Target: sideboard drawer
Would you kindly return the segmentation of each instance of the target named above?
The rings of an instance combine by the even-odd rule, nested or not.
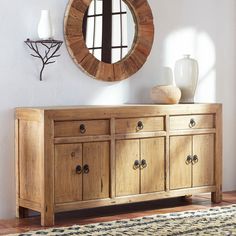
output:
[[[137,118],[121,119],[117,119],[116,122],[116,134],[128,133],[145,132],[153,132],[160,131],[164,130],[164,118],[162,117],[149,117],[147,118]]]
[[[54,133],[56,138],[57,137],[66,137],[81,136],[100,135],[109,135],[110,133],[110,125],[109,120],[82,120],[80,121],[59,121],[55,122]]]
[[[198,129],[211,128],[215,128],[214,115],[186,115],[184,116],[171,116],[170,119],[170,128],[171,130],[190,129]]]

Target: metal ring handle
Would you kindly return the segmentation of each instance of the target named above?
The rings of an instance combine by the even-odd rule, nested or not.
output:
[[[197,122],[193,119],[190,119],[189,127],[191,128],[195,127],[196,123]]]
[[[192,163],[192,159],[191,155],[188,155],[185,162],[187,166],[188,165]]]
[[[81,124],[79,129],[81,134],[87,133],[86,132],[86,128],[84,124]]]
[[[81,174],[82,172],[82,168],[79,164],[76,168],[76,174]]]
[[[197,155],[194,155],[192,161],[193,164],[196,164],[199,160]]]
[[[135,160],[134,164],[133,165],[133,169],[135,170],[139,168],[140,166],[140,164],[138,160]]]
[[[137,129],[136,127],[137,131],[138,131],[143,129],[144,127],[142,120],[141,122],[140,120],[137,124]]]
[[[86,165],[84,165],[83,169],[83,173],[86,174],[90,173],[89,172],[89,167],[86,163]]]
[[[147,162],[144,158],[141,162],[141,164],[142,168],[146,168],[147,166]]]

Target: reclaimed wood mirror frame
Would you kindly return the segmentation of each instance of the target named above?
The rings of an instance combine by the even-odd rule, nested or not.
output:
[[[84,15],[92,0],[70,0],[65,14],[64,31],[66,44],[70,55],[76,64],[86,73],[90,76],[96,79],[110,82],[123,80],[129,77],[138,71],[145,63],[150,53],[152,47],[154,36],[154,28],[152,12],[147,0],[123,0],[131,10],[135,22],[136,28],[135,36],[132,47],[128,54],[121,60],[112,64],[105,63],[97,59],[94,55],[90,53],[86,45],[83,35],[83,28],[82,30]]]

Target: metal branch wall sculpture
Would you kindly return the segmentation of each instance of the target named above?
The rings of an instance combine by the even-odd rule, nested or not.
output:
[[[35,41],[28,39],[25,42],[29,48],[34,52],[31,54],[30,55],[41,60],[42,64],[42,67],[40,71],[40,81],[44,80],[43,79],[43,73],[45,66],[51,64],[55,63],[55,58],[59,57],[61,55],[57,53],[63,43],[63,41],[57,40],[39,40]],[[39,46],[43,46],[44,47],[43,49],[39,47]]]

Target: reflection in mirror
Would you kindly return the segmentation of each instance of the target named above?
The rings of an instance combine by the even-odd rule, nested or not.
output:
[[[86,12],[83,21],[83,35],[87,46],[91,54],[93,54],[97,59],[106,63],[114,63],[119,61],[123,59],[129,52],[132,48],[133,43],[135,35],[135,25],[134,21],[133,16],[128,6],[121,0],[92,0],[89,7]]]

